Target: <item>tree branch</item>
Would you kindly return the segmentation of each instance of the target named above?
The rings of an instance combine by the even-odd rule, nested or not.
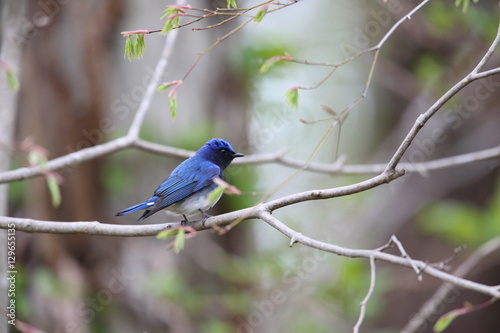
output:
[[[500,41],[500,21],[499,23],[497,34],[489,49],[482,58],[477,66],[468,74],[443,95],[424,113],[420,115],[397,150],[387,166],[386,170],[394,170],[418,133],[434,114],[455,95],[469,84],[474,81],[484,77],[482,74],[477,71],[480,70],[493,53]],[[487,72],[492,75],[497,73],[499,68]]]
[[[179,31],[178,29],[174,29],[166,36],[163,50],[154,70],[153,74],[139,105],[135,116],[129,129],[127,136],[133,140],[137,140],[139,138],[140,130],[146,115],[149,109],[157,87],[160,84],[161,78],[164,74],[169,63],[169,60],[175,45]],[[184,5],[185,0],[177,0],[175,5]]]
[[[411,319],[401,332],[402,333],[411,333],[418,332],[419,328],[427,321],[435,320],[437,316],[442,310],[442,304],[450,295],[453,290],[453,285],[449,283],[444,283],[439,288],[427,301],[421,308],[418,313],[411,317]],[[476,268],[483,259],[492,255],[500,250],[500,236],[493,239],[482,245],[471,254],[452,274],[453,275],[459,277],[464,277],[475,268]],[[435,319],[431,319],[432,316]]]
[[[365,258],[369,259],[372,255],[375,260],[380,260],[410,268],[413,266],[417,267],[421,272],[446,282],[449,282],[456,286],[471,290],[494,297],[500,297],[500,291],[498,286],[489,286],[461,278],[439,270],[422,261],[412,259],[411,262],[406,258],[382,252],[377,249],[373,250],[354,249],[350,249],[319,241],[308,237],[288,227],[276,218],[268,211],[259,211],[259,218],[291,239],[296,243],[300,243],[306,246],[323,251],[333,253],[342,256],[354,258]]]
[[[368,291],[365,297],[361,303],[360,304],[360,313],[357,321],[353,329],[353,333],[358,333],[362,323],[363,323],[366,309],[366,305],[371,297],[372,294],[374,290],[376,279],[376,267],[375,260],[373,256],[369,256],[370,266],[370,282]]]

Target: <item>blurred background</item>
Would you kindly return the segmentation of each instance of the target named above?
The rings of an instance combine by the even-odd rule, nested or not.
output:
[[[287,238],[261,221],[245,221],[223,236],[208,230],[187,241],[180,255],[166,248],[168,241],[154,239],[17,233],[17,318],[45,332],[204,332],[351,332],[369,284],[368,260],[342,258],[297,245],[289,249]],[[256,154],[288,149],[286,156],[306,160],[327,132],[330,122],[306,124],[301,120],[313,121],[328,117],[321,104],[340,112],[362,94],[373,55],[366,55],[343,66],[318,89],[300,91],[298,109],[289,108],[282,96],[293,85],[314,86],[328,73],[329,67],[281,63],[262,75],[258,70],[267,58],[287,52],[294,58],[334,63],[376,43],[401,18],[420,2],[416,1],[303,1],[265,16],[261,23],[251,23],[205,55],[178,91],[178,117],[171,119],[167,93],[157,93],[140,134],[144,140],[194,150],[213,137],[226,138],[239,153]],[[87,0],[83,1],[31,1],[27,1],[26,20],[33,22],[21,63],[21,85],[11,169],[29,164],[23,143],[44,147],[50,159],[125,135],[163,48],[164,38],[158,34],[147,35],[144,59],[129,61],[123,57],[124,43],[121,30],[161,29],[163,9],[174,1]],[[390,184],[362,193],[332,200],[303,203],[275,211],[275,217],[307,236],[351,248],[374,248],[384,245],[394,233],[412,257],[433,263],[451,257],[458,246],[468,245],[450,265],[456,267],[482,244],[500,234],[500,208],[499,158],[436,171],[410,174]],[[465,11],[450,1],[432,1],[396,31],[383,47],[368,94],[351,112],[341,128],[336,127],[313,161],[332,163],[341,155],[348,164],[386,163],[419,115],[477,64],[496,34],[499,13],[496,1],[480,0]],[[116,224],[135,224],[139,215],[113,216],[119,210],[144,200],[181,160],[130,149],[62,171],[61,206],[54,208],[43,177],[9,184],[9,215],[44,220],[69,221],[92,220]],[[500,138],[500,76],[469,84],[425,126],[404,158],[404,162],[416,163],[498,146]],[[421,283],[410,270],[378,262],[376,291],[368,303],[363,332],[399,332],[441,283],[425,275]],[[217,214],[247,207],[260,200],[262,194],[285,182],[296,170],[275,164],[232,166],[226,179],[246,193],[242,196],[226,196],[210,213]],[[210,30],[192,31],[190,27],[181,28],[165,78],[168,82],[182,78],[202,51],[243,21],[235,21]],[[366,179],[372,175],[319,174],[305,171],[271,196],[275,198],[310,189],[336,187]],[[498,303],[457,320],[450,327],[449,332],[497,332],[500,323]],[[492,285],[500,283],[500,251],[488,257],[466,278]],[[488,300],[485,296],[458,289],[419,332],[429,332],[438,316],[467,302],[477,304]],[[227,6],[224,1],[190,1],[193,7],[214,9]],[[145,223],[176,221],[180,218],[157,213]],[[221,22],[219,17],[196,24],[201,27]],[[500,64],[498,51],[490,61],[489,69]],[[237,1],[244,8],[259,2]]]

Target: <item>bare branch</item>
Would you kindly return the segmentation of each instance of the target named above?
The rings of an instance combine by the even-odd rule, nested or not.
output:
[[[364,181],[346,186],[328,189],[307,191],[294,194],[288,196],[273,200],[265,204],[268,210],[272,211],[286,206],[301,202],[313,200],[326,199],[348,195],[361,192],[389,182],[402,176],[405,172],[395,172],[393,173],[383,173]]]
[[[484,77],[484,76],[477,72],[491,56],[498,45],[500,41],[500,22],[499,24],[497,34],[490,47],[483,57],[478,65],[467,75],[443,95],[424,113],[420,115],[397,150],[387,166],[386,170],[394,170],[407,150],[410,145],[413,141],[418,133],[432,116],[446,103],[455,95],[469,84],[474,81]],[[489,71],[492,75],[497,73],[497,69]]]
[[[128,137],[123,137],[108,142],[74,152],[48,161],[43,167],[24,167],[13,170],[0,173],[0,183],[6,183],[18,180],[22,180],[42,175],[47,171],[56,171],[75,166],[83,162],[87,161],[116,152],[120,151],[130,146],[132,142]]]
[[[371,297],[372,294],[374,290],[376,279],[376,267],[375,260],[373,256],[370,256],[369,260],[370,262],[370,282],[368,291],[364,299],[363,300],[360,304],[360,313],[357,321],[353,329],[353,333],[358,333],[362,323],[363,323],[364,318],[366,309],[366,305]]]
[[[399,240],[395,235],[392,235],[390,239],[389,244],[395,244],[401,254],[402,257],[407,259],[409,261],[410,265],[417,275],[418,280],[421,281],[422,279],[422,275],[420,269],[415,265],[413,260],[412,259],[408,254]]]
[[[416,266],[421,272],[463,288],[471,290],[494,297],[500,297],[500,291],[497,286],[489,286],[461,278],[429,266],[427,263],[419,260],[411,260],[411,264],[407,258],[381,252],[378,249],[370,250],[350,249],[319,241],[308,237],[288,227],[276,218],[268,211],[259,211],[259,218],[266,222],[271,226],[290,238],[294,238],[296,242],[315,249],[336,254],[340,256],[355,258],[368,258],[372,257],[376,260],[381,260],[402,266],[409,267]]]
[[[417,314],[415,314],[401,332],[402,333],[411,333],[418,332],[420,327],[427,321],[434,320],[442,309],[442,304],[446,299],[451,303],[450,296],[454,288],[452,284],[448,283],[444,283],[439,288],[427,301],[421,308]],[[452,274],[453,275],[459,277],[464,277],[481,263],[483,259],[492,255],[500,250],[500,236],[493,239],[482,245],[471,254]]]

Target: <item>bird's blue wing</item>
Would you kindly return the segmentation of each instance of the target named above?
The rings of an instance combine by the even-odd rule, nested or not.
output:
[[[183,163],[177,168],[171,174],[158,188],[153,194],[159,196],[159,198],[155,205],[158,210],[160,210],[172,204],[185,198],[191,194],[200,190],[209,185],[211,180],[220,175],[221,169],[216,165],[208,161],[188,161],[193,163]]]

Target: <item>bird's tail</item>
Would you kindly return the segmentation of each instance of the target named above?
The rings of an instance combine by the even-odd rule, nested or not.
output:
[[[158,196],[153,196],[153,197],[146,201],[142,203],[132,206],[121,211],[115,214],[117,215],[114,216],[120,216],[124,215],[140,210],[151,208],[155,203],[155,202],[158,198]]]

